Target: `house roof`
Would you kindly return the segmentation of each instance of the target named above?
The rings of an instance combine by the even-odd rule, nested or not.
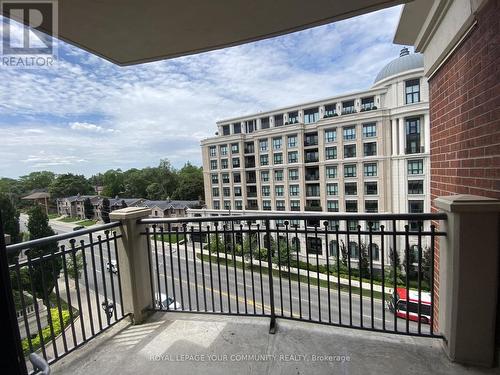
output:
[[[156,200],[147,200],[142,203],[143,206],[148,208],[157,207],[163,210],[172,209],[182,209],[191,208],[195,206],[199,205],[199,201],[192,201],[170,200],[166,201]]]
[[[50,198],[50,193],[43,191],[33,191],[32,193],[26,196],[21,198],[21,199],[26,200],[48,199]]]
[[[400,56],[387,64],[380,70],[375,79],[374,84],[387,78],[412,70],[421,68],[422,70],[424,66],[423,54],[417,53],[410,54],[406,48],[403,48],[401,51]]]

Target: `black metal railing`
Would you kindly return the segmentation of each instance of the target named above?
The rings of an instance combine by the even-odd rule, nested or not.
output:
[[[67,355],[124,318],[120,270],[117,254],[117,240],[122,236],[115,231],[121,223],[110,223],[88,229],[80,230],[15,244],[7,247],[7,254],[11,257],[12,261],[9,267],[13,295],[17,311],[19,331],[28,369],[34,371],[28,360],[29,353],[39,353],[50,364]]]
[[[285,215],[270,213],[266,215],[254,215],[175,219],[140,219],[150,260],[153,310],[261,316],[271,317],[271,330],[274,330],[276,318],[303,320],[324,324],[401,334],[438,337],[434,330],[434,249],[436,237],[446,235],[430,223],[447,219],[445,214],[303,214]],[[408,223],[416,221],[421,224],[416,232],[410,231]]]

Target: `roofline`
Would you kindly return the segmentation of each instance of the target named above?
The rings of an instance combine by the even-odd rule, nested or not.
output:
[[[377,87],[381,84],[385,83],[399,76],[402,76],[408,74],[413,74],[419,72],[424,72],[424,67],[420,67],[422,68],[416,68],[409,70],[403,71],[405,72],[400,72],[384,78],[379,81],[374,82],[373,87]]]

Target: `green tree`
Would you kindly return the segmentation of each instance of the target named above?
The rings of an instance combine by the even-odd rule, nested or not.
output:
[[[109,223],[110,221],[109,212],[110,214],[110,202],[108,198],[104,198],[102,202],[101,215],[101,217],[104,223]]]
[[[55,179],[55,173],[48,171],[37,171],[21,177],[20,176],[19,180],[25,192],[30,191],[36,189],[47,189],[52,183]]]
[[[92,186],[83,175],[76,175],[68,173],[57,176],[55,180],[50,184],[49,191],[53,198],[58,198],[76,195],[79,194],[83,195],[95,193]]]
[[[273,255],[272,259],[274,263],[281,267],[287,267],[289,261],[288,259],[290,255],[290,261],[296,258],[290,253],[295,252],[296,246],[293,246],[283,238],[281,238],[276,242],[276,246],[273,250]]]
[[[359,248],[359,270],[363,278],[369,278],[370,276],[369,258],[368,251],[368,246],[363,242],[361,242]]]
[[[94,215],[94,208],[89,197],[84,200],[84,211],[85,217],[89,220],[93,219]]]
[[[405,274],[407,274],[410,276],[414,275],[415,270],[415,266],[413,265],[418,259],[418,254],[416,250],[415,252],[411,246],[408,250],[405,246],[404,256],[403,267],[405,271]]]
[[[74,259],[72,254],[67,255],[66,257],[67,271],[68,275],[76,281],[80,278],[82,270],[83,270],[83,255],[80,250],[76,255],[75,253]]]
[[[422,277],[430,286],[432,274],[432,250],[427,246],[423,249],[422,260]]]
[[[59,274],[62,267],[62,260],[59,256],[53,259],[48,260],[32,262],[32,279],[35,290],[31,290],[31,294],[43,299],[45,294],[50,295],[55,285],[54,280],[57,280]],[[30,235],[30,240],[42,238],[54,235],[56,234],[49,225],[49,220],[41,206],[34,206],[29,212],[28,228]],[[58,242],[49,243],[32,247],[26,251],[27,255],[32,259],[47,255],[58,250]]]
[[[178,173],[178,186],[173,195],[173,199],[188,200],[201,200],[204,195],[204,190],[203,171],[201,167],[197,167],[192,165],[188,162],[184,166]]]
[[[209,239],[209,240],[208,244],[204,246],[206,250],[207,248],[212,253],[217,253],[217,252],[221,253],[225,252],[225,245],[222,236],[214,234],[212,234]]]
[[[3,225],[3,229],[5,233],[11,235],[11,243],[18,243],[21,239],[20,235],[19,218],[19,213],[9,197],[6,194],[0,193],[0,210],[2,217]]]
[[[115,197],[121,195],[125,190],[124,177],[124,173],[119,169],[115,170],[109,170],[105,172],[102,176],[102,180],[103,190],[102,195],[110,197]]]

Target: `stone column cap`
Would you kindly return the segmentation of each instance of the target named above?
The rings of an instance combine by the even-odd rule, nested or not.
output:
[[[436,208],[449,212],[500,212],[500,200],[488,197],[464,194],[458,194],[449,196],[439,197],[434,200],[434,204]]]
[[[152,209],[145,207],[125,207],[127,208],[120,209],[113,211],[109,214],[110,219],[115,220],[122,220],[135,219],[147,217],[151,215]]]

